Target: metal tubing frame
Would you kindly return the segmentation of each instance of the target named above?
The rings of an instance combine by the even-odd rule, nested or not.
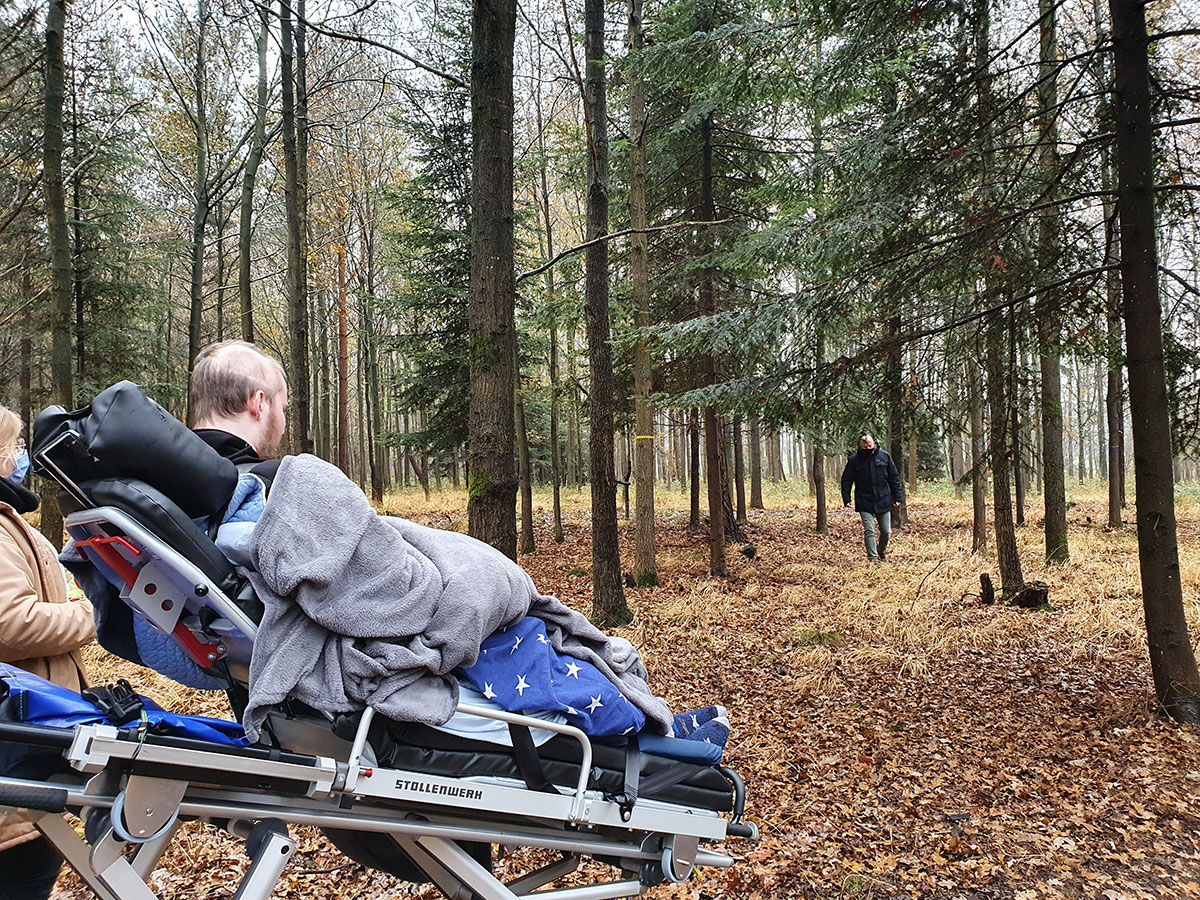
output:
[[[124,512],[113,507],[97,507],[69,514],[64,522],[69,531],[72,527],[84,528],[110,524],[121,529],[127,538],[131,538],[148,550],[152,556],[176,571],[180,577],[194,586],[202,584],[208,588],[207,593],[201,598],[194,598],[211,608],[235,625],[246,638],[252,641],[257,633],[257,626],[204,573],[181,554],[171,548]]]

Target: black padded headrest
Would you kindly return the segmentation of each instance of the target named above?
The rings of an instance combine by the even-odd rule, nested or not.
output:
[[[222,514],[237,484],[238,469],[157,403],[146,396],[136,384],[123,380],[97,395],[89,406],[71,413],[58,406],[50,406],[39,415],[34,426],[31,451],[35,473],[54,479],[54,473],[40,463],[39,456],[50,448],[49,459],[76,485],[101,479],[128,478],[140,481],[162,493],[191,518],[206,518]]]
[[[95,507],[109,506],[125,512],[198,568],[227,594],[235,595],[240,580],[234,567],[209,538],[182,510],[160,491],[141,481],[125,478],[111,478],[86,482],[80,485],[92,499]]]

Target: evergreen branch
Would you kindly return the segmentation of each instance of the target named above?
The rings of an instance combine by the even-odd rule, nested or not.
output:
[[[727,224],[737,220],[728,218],[714,221],[685,221],[639,229],[632,228],[606,234],[566,249],[558,253],[551,259],[537,268],[518,274],[515,279],[515,285],[524,280],[539,275],[551,268],[563,259],[610,240],[636,234],[648,234],[689,227],[704,227]]]

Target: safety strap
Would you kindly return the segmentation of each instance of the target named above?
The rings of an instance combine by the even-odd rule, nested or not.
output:
[[[530,731],[528,727],[520,724],[509,723],[508,728],[511,738],[516,762],[520,773],[528,788],[533,791],[559,793],[545,773]]]
[[[623,821],[629,821],[632,815],[632,811],[639,795],[639,786],[642,763],[642,756],[636,734],[629,738],[626,749],[625,758],[625,771],[623,792],[615,798],[619,806],[621,815]]]
[[[678,763],[669,766],[646,778],[642,784],[644,794],[648,796],[656,795],[667,788],[685,781],[689,776],[697,771],[697,765]]]

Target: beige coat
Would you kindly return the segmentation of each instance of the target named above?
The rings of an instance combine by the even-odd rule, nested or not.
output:
[[[68,598],[64,575],[53,546],[9,505],[0,502],[0,662],[10,663],[73,690],[80,690],[87,685],[80,649],[95,638],[91,604],[85,600],[72,602]],[[25,816],[18,812],[0,816],[0,851],[34,838],[38,834]]]

